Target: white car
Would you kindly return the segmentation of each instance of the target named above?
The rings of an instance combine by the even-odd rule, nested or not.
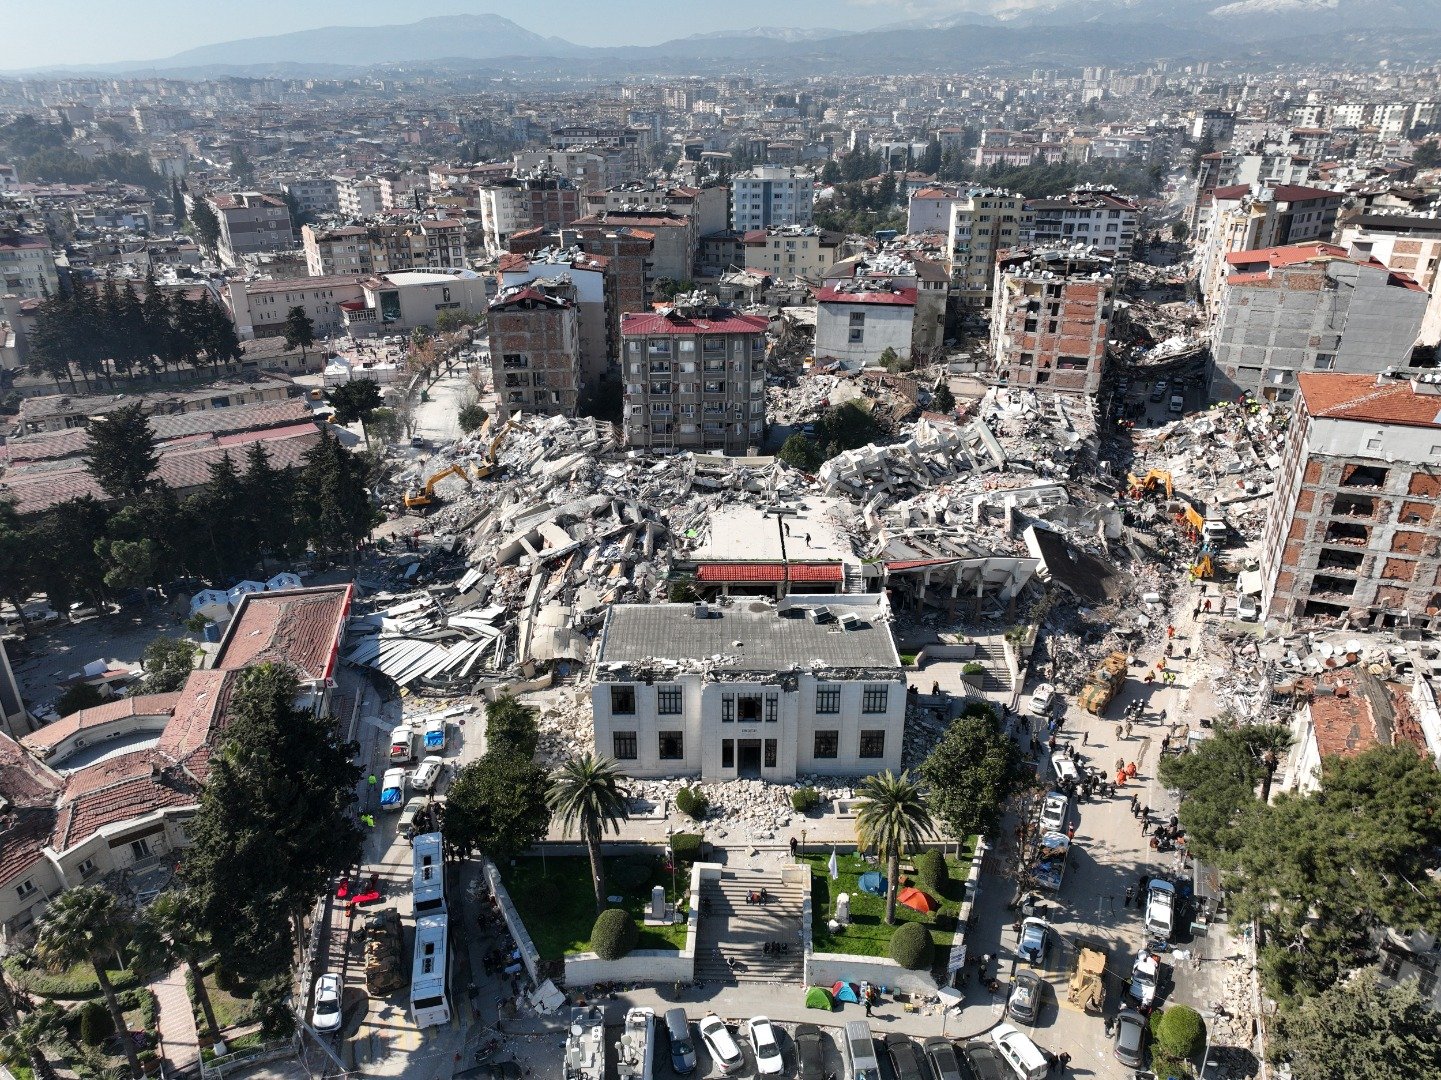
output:
[[[401,768],[392,768],[385,772],[381,782],[380,807],[382,811],[401,811],[403,804],[407,786],[407,779],[405,770]]]
[[[1053,791],[1046,795],[1043,801],[1040,813],[1040,824],[1043,831],[1063,832],[1068,814],[1069,799],[1063,792]]]
[[[763,1016],[756,1016],[749,1021],[747,1027],[749,1036],[755,1050],[757,1071],[761,1075],[780,1075],[783,1071],[783,1058],[781,1048],[774,1028],[769,1020]]]
[[[1042,683],[1036,689],[1030,698],[1029,710],[1032,715],[1041,716],[1049,714],[1056,696],[1055,688],[1050,684]]]
[[[1258,619],[1260,611],[1259,606],[1254,596],[1242,594],[1237,599],[1237,618],[1246,621],[1253,621]]]
[[[315,983],[312,1026],[319,1032],[330,1032],[340,1028],[342,1021],[341,996],[341,985],[339,976],[327,973],[320,976]]]
[[[738,1045],[721,1018],[713,1013],[708,1013],[700,1020],[698,1027],[702,1038],[715,1062],[722,1072],[728,1074],[740,1071],[744,1066],[744,1057]]]
[[[1156,994],[1159,971],[1159,964],[1156,955],[1147,951],[1141,953],[1134,964],[1128,991],[1128,995],[1144,1007],[1152,1004]]]
[[[1152,880],[1149,884],[1144,913],[1145,928],[1151,936],[1163,942],[1169,941],[1174,928],[1176,888],[1171,882],[1163,880]]]
[[[427,756],[416,771],[411,775],[410,786],[415,790],[423,792],[431,792],[443,773],[445,766],[445,760],[437,756]]]

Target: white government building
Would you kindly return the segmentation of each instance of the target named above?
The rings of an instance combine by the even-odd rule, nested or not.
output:
[[[783,783],[803,774],[861,776],[900,767],[907,685],[891,631],[889,606],[884,594],[792,595],[778,602],[741,596],[726,603],[616,605],[608,612],[593,672],[592,696],[596,753],[616,759],[627,774],[637,777],[690,777],[709,782],[752,776]]]

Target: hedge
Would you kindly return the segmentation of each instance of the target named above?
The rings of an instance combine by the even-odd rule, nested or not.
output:
[[[800,787],[791,792],[790,801],[794,811],[801,813],[808,813],[815,809],[821,802],[819,792],[813,787]]]
[[[677,861],[682,863],[697,861],[700,855],[702,840],[701,834],[683,833],[675,833],[671,839],[671,848]]]
[[[99,1047],[114,1031],[114,1025],[107,1006],[98,1000],[89,1000],[80,1008],[79,1038],[86,1046]]]
[[[931,967],[934,951],[934,942],[928,929],[922,923],[908,922],[900,926],[891,937],[889,948],[891,958],[907,970],[923,970]]]
[[[604,960],[610,961],[617,960],[626,955],[636,944],[639,934],[635,922],[628,912],[620,908],[611,908],[602,912],[596,920],[591,933],[591,950]]]
[[[14,982],[33,995],[50,998],[80,999],[99,996],[101,992],[92,967],[87,963],[78,964],[61,971],[48,971],[37,963],[29,967],[24,966],[16,956],[12,956],[3,961]],[[132,968],[122,970],[107,969],[107,974],[116,992],[142,985],[146,976]]]
[[[929,849],[920,854],[915,861],[917,875],[924,891],[938,897],[945,896],[949,883],[949,871],[944,858],[939,850]]]
[[[709,806],[708,798],[699,788],[681,787],[675,797],[676,808],[696,822],[705,819]]]
[[[632,892],[640,890],[649,883],[655,872],[654,856],[643,854],[625,856],[613,862],[608,872],[608,881],[624,892]]]

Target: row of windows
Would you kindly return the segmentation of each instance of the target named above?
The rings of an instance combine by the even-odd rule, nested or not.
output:
[[[778,720],[779,693],[727,693],[722,695],[722,722],[774,722]],[[665,683],[657,688],[657,715],[682,715],[684,701],[683,686]],[[866,684],[862,692],[862,713],[870,715],[884,714],[888,711],[890,686],[886,684]],[[634,686],[616,685],[610,688],[610,711],[612,716],[636,716],[636,695]],[[815,714],[820,715],[836,715],[840,713],[841,686],[825,684],[817,687],[815,694]]]
[[[657,735],[657,746],[658,758],[664,761],[684,759],[684,733],[680,731],[659,731]],[[637,760],[638,756],[638,737],[635,731],[613,733],[613,757],[619,761]]]
[[[662,731],[657,733],[657,750],[659,760],[682,760],[684,756],[684,736],[682,731]],[[879,759],[885,756],[886,731],[878,730],[861,730],[858,755],[861,759]],[[638,759],[638,736],[635,731],[613,733],[613,757],[619,761],[632,761]],[[834,729],[815,732],[813,756],[817,759],[836,759],[839,755],[839,732]],[[763,768],[775,768],[777,764],[777,739],[766,739],[763,743]],[[734,768],[734,740],[726,739],[722,741],[722,768]]]

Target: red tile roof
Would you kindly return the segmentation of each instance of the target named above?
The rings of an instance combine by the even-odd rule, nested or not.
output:
[[[1316,259],[1333,258],[1346,259],[1349,252],[1344,248],[1324,242],[1315,242],[1279,247],[1233,252],[1226,255],[1226,261],[1233,266],[1264,263],[1273,268],[1287,266]]]
[[[198,805],[200,786],[181,770],[172,766],[153,750],[140,750],[101,761],[70,774],[57,806],[56,817],[50,843],[60,853],[90,838],[99,829],[168,808]]]
[[[285,663],[296,669],[302,680],[318,680],[333,677],[337,653],[352,599],[350,585],[246,594],[227,627],[213,664],[215,670],[237,670],[265,662]]]
[[[20,741],[27,749],[43,758],[61,742],[80,732],[104,727],[122,720],[138,717],[169,717],[180,697],[179,692],[125,697],[73,713],[24,736]]]
[[[697,579],[703,582],[737,583],[742,582],[773,583],[779,584],[785,580],[785,566],[781,563],[706,563],[697,566]],[[794,564],[790,565],[789,579],[793,583],[835,583],[843,580],[843,569],[840,563],[820,564]]]
[[[1383,376],[1317,372],[1298,374],[1298,386],[1307,411],[1312,417],[1437,428],[1441,428],[1441,393],[1418,393],[1409,380],[1388,378]]]
[[[1298,185],[1280,185],[1273,188],[1274,199],[1279,202],[1307,201],[1330,198],[1341,199],[1341,192]]]
[[[859,304],[903,306],[914,306],[916,302],[917,288],[899,288],[885,291],[876,290],[840,291],[833,288],[825,288],[816,293],[817,303]]]
[[[702,318],[690,319],[674,315],[670,316],[646,313],[623,313],[621,317],[621,332],[623,336],[753,334],[766,332],[770,323],[766,318],[758,316],[730,314],[714,319]]]

